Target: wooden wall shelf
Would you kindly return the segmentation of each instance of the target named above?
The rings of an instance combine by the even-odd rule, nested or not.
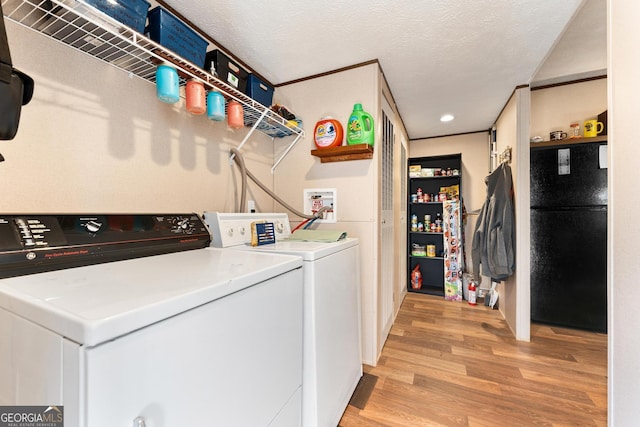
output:
[[[531,141],[530,146],[531,148],[540,147],[567,145],[585,143],[598,142],[602,142],[607,141],[607,135],[599,135],[601,136],[583,138],[567,139],[562,140],[544,141],[536,143]]]
[[[356,160],[369,159],[373,159],[373,146],[366,144],[358,144],[354,145],[347,145],[336,147],[311,150],[312,155],[320,158],[322,163]]]

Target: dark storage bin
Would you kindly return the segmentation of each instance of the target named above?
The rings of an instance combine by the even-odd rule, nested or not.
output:
[[[94,7],[122,23],[141,33],[144,31],[148,10],[151,4],[145,0],[83,0],[88,4]]]
[[[246,94],[258,102],[266,106],[271,106],[274,92],[274,88],[261,80],[253,74],[249,74],[246,89]]]
[[[214,66],[219,79],[243,93],[246,93],[247,80],[249,73],[241,67],[235,62],[221,51],[217,49],[206,53],[205,69],[210,72],[212,62]]]
[[[119,59],[127,55],[127,51],[114,33],[114,25],[97,26],[87,19],[99,17],[96,8],[113,17],[136,31],[143,31],[149,4],[143,0],[145,4],[136,5],[143,14],[140,21],[143,27],[137,29],[134,22],[125,22],[124,16],[134,17],[133,9],[129,9],[128,13],[123,13],[125,6],[125,0],[119,1],[119,6],[111,5],[114,15],[92,4],[100,2],[106,6],[106,1],[86,0],[87,4],[78,5],[75,13],[70,12],[62,6],[55,3],[39,0],[26,0],[32,4],[39,6],[26,16],[29,22],[33,22],[36,28],[46,34],[93,56],[117,65]]]
[[[603,131],[598,135],[607,135],[607,110],[597,116],[597,121],[602,122],[603,124]]]
[[[205,56],[208,42],[185,24],[166,10],[159,6],[148,12],[149,24],[146,29],[146,32],[150,38],[183,58],[200,67],[204,64]]]

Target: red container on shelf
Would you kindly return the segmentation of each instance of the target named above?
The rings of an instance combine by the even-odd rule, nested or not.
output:
[[[186,104],[186,108],[190,113],[198,115],[204,114],[206,110],[206,98],[204,85],[201,81],[194,79],[190,79],[186,84],[185,92]]]
[[[244,121],[243,108],[241,104],[234,100],[228,101],[227,110],[227,116],[228,126],[233,129],[238,129],[244,127]]]
[[[314,140],[315,144],[319,149],[342,146],[344,135],[342,126],[338,120],[327,117],[317,122],[314,131]]]

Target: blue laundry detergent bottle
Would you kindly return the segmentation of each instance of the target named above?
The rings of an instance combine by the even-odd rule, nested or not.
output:
[[[374,146],[374,124],[373,117],[368,113],[364,111],[361,104],[355,104],[347,125],[347,145],[363,144],[365,143]]]

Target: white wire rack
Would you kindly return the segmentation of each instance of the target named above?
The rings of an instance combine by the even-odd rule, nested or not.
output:
[[[281,116],[246,95],[157,43],[80,0],[1,0],[4,15],[9,19],[19,24],[56,40],[149,82],[155,85],[155,72],[158,64],[167,61],[175,65],[178,70],[181,85],[193,78],[201,80],[207,89],[217,89],[228,99],[233,99],[243,104],[245,125],[251,128],[238,148],[243,146],[255,129],[273,138],[281,138],[294,135],[295,139],[285,151],[281,158],[274,163],[273,170],[290,150],[304,135],[304,130],[297,126],[293,126]]]

